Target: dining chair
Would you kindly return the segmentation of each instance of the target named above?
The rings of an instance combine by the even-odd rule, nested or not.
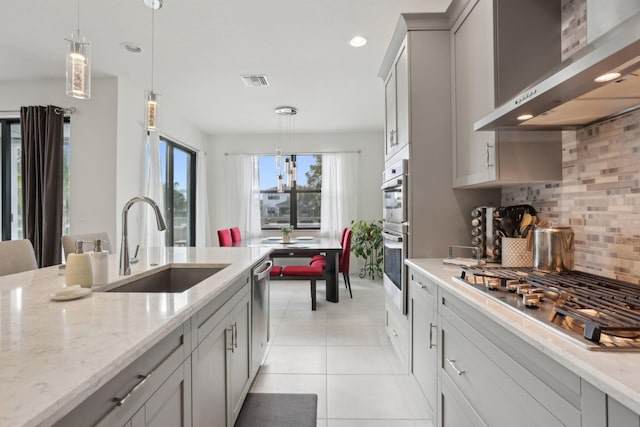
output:
[[[33,246],[30,240],[26,239],[22,240],[13,240],[0,242],[0,276],[12,274],[30,270],[38,269],[38,266]]]
[[[342,251],[340,255],[339,264],[339,272],[343,274],[345,285],[348,289],[352,299],[352,292],[350,282],[349,272],[350,264],[350,249],[351,245],[352,229],[347,229],[344,234],[342,242]]]
[[[103,244],[103,250],[106,250],[110,254],[114,253],[107,232],[96,232],[94,233],[89,233],[69,235],[65,235],[61,237],[65,259],[70,254],[75,252],[75,242],[79,240],[83,241],[83,249],[88,248],[93,249],[94,241],[98,239],[102,240]]]
[[[311,258],[310,263],[313,262],[320,260],[324,260],[326,265],[326,262],[325,255],[318,254],[320,255],[315,255]],[[344,227],[341,232],[340,240],[339,241],[341,246],[343,246],[344,237],[348,228],[349,227]]]
[[[220,247],[228,247],[232,246],[233,243],[231,233],[229,229],[221,229],[217,231],[219,244]]]
[[[344,228],[341,234],[341,240],[340,242],[342,249],[340,254],[338,272],[343,274],[343,278],[345,282],[345,286],[349,291],[351,299],[352,297],[352,293],[349,274],[350,262],[350,254],[351,238],[352,232],[350,228]],[[313,256],[310,262],[310,266],[326,266],[326,257],[322,255]]]
[[[239,228],[237,227],[232,227],[234,228],[230,228],[231,238],[233,243],[236,243],[241,241],[242,239],[241,233]]]

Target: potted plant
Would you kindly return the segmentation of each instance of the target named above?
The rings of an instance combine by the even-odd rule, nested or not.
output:
[[[365,263],[358,276],[362,278],[369,276],[372,280],[376,277],[382,277],[383,246],[382,229],[382,220],[360,220],[358,221],[353,221],[351,226],[352,232],[351,251],[358,257],[364,259]]]
[[[287,225],[280,228],[283,235],[283,243],[290,243],[291,241],[291,234],[293,230],[293,226],[291,225]]]

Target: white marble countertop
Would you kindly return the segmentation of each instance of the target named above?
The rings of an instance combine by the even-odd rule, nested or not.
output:
[[[640,415],[640,352],[622,352],[590,351],[568,341],[558,334],[540,325],[469,286],[450,280],[454,276],[459,276],[460,268],[452,266],[442,266],[442,259],[411,259],[406,261],[407,265],[415,268],[461,298],[475,308],[522,338],[539,350],[629,408]]]
[[[118,293],[94,292],[89,296],[81,299],[59,302],[50,300],[50,294],[64,286],[65,280],[57,266],[0,277],[0,426],[22,426],[51,425],[116,374],[223,291],[237,277],[270,252],[269,248],[239,248],[176,248],[141,250],[140,262],[132,265],[132,276],[128,276],[125,281],[177,264],[188,264],[192,266],[229,266],[199,284],[180,294],[154,293]],[[122,281],[118,274],[118,255],[109,255],[110,284]]]

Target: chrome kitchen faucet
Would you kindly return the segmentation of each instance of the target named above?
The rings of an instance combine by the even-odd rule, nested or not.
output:
[[[120,260],[119,275],[130,275],[131,273],[128,245],[128,211],[132,205],[138,202],[146,202],[152,207],[156,216],[157,226],[159,231],[166,230],[166,225],[157,203],[153,200],[147,197],[141,196],[136,196],[128,201],[124,206],[122,212],[122,236]]]

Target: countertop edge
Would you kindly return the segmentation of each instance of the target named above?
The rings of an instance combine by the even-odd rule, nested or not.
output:
[[[640,382],[636,381],[625,374],[624,365],[631,367],[635,364],[635,372],[640,361],[640,353],[634,352],[621,352],[591,351],[581,348],[521,315],[518,318],[526,320],[527,328],[521,328],[516,322],[509,322],[508,316],[517,314],[498,302],[484,296],[474,290],[450,280],[461,267],[443,266],[442,259],[423,258],[419,259],[407,259],[405,263],[438,283],[489,318],[516,335],[527,337],[527,342],[546,355],[638,414],[640,414]],[[611,371],[613,363],[608,358],[618,362],[616,367],[621,370],[618,376],[603,370],[606,364]],[[621,367],[620,361],[626,361]],[[493,310],[486,310],[489,306]]]

